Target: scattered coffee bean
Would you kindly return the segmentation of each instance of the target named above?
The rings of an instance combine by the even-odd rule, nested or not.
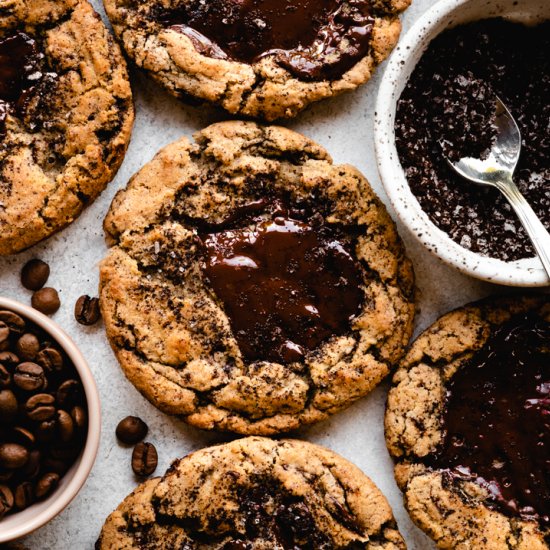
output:
[[[132,468],[135,474],[142,477],[151,475],[156,469],[158,462],[158,457],[156,449],[153,444],[145,442],[139,442],[134,448],[132,454]]]
[[[39,422],[53,418],[56,412],[55,403],[55,398],[51,394],[43,393],[33,395],[25,402],[25,408],[28,418],[34,421]]]
[[[47,473],[38,480],[35,490],[35,495],[37,499],[43,499],[47,497],[57,486],[61,477],[55,473]]]
[[[40,365],[30,362],[24,362],[17,366],[13,375],[13,381],[16,386],[21,389],[28,392],[43,389],[45,385],[45,380],[44,371]]]
[[[26,324],[23,318],[15,313],[7,310],[0,310],[0,319],[3,323],[9,327],[11,334],[18,335],[23,333],[25,329]]]
[[[85,443],[88,423],[85,396],[75,367],[48,334],[31,322],[7,310],[0,310],[0,331],[8,327],[8,335],[0,350],[0,486],[6,486],[12,495],[8,500],[4,494],[0,494],[0,516],[24,509],[39,498],[47,498],[56,487],[60,479],[71,467]]]
[[[50,271],[49,265],[39,259],[32,259],[23,266],[21,273],[21,283],[27,289],[35,291],[41,289],[47,281]]]
[[[33,484],[27,481],[20,484],[15,488],[14,497],[15,502],[15,506],[20,510],[25,509],[33,503],[34,499],[34,491]]]
[[[122,442],[126,444],[135,444],[144,439],[148,432],[148,427],[146,423],[138,417],[132,416],[127,416],[118,423],[116,430],[116,437]]]
[[[29,453],[26,448],[21,445],[13,443],[4,443],[0,445],[0,466],[9,469],[17,469],[23,467],[26,463],[29,457]]]
[[[5,389],[0,391],[0,424],[7,424],[11,423],[16,416],[18,411],[18,403],[15,394],[9,389]]]
[[[45,348],[38,353],[36,360],[36,362],[42,366],[47,372],[51,373],[56,372],[60,372],[63,367],[63,358],[60,352],[53,348]]]
[[[82,295],[77,301],[75,305],[74,314],[77,322],[83,325],[92,325],[96,323],[100,316],[99,299],[95,297],[91,297],[87,295]]]
[[[66,409],[72,407],[78,401],[82,399],[82,387],[80,382],[74,379],[69,379],[62,383],[59,387],[56,396],[57,401],[59,406]]]
[[[7,324],[2,321],[0,321],[0,343],[3,343],[7,341],[10,334],[10,330]]]
[[[0,519],[7,513],[11,510],[14,504],[14,497],[12,492],[10,488],[6,485],[0,485]]]
[[[56,290],[50,287],[46,287],[34,292],[31,301],[32,307],[45,314],[49,315],[54,313],[60,308],[60,302],[58,294]]]
[[[40,349],[40,344],[37,338],[34,334],[24,333],[17,341],[15,347],[15,351],[21,360],[28,361],[33,361],[36,357]]]

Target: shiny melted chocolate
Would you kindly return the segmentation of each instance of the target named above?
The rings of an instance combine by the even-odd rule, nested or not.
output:
[[[539,521],[547,525],[550,520],[550,323],[530,314],[515,317],[494,331],[483,348],[453,376],[449,385],[443,422],[445,433],[444,441],[433,466],[448,468],[452,477],[472,480],[483,486],[491,495],[491,505],[505,513]]]
[[[191,0],[174,9],[156,14],[156,19],[163,24],[187,35],[200,53],[213,57],[253,63],[268,55],[274,55],[278,63],[296,76],[305,80],[337,79],[368,53],[374,20],[371,13],[369,0],[207,0]]]
[[[0,40],[0,137],[5,136],[5,121],[8,113],[13,110],[20,115],[24,111],[35,88],[43,78],[44,74],[41,70],[42,61],[44,56],[38,51],[36,41],[23,32],[17,32]]]
[[[340,335],[350,330],[350,321],[359,313],[363,300],[361,268],[348,251],[344,242],[335,235],[335,230],[324,224],[321,216],[312,216],[309,222],[276,201],[266,207],[260,202],[242,208],[230,217],[231,228],[214,229],[200,235],[205,250],[203,270],[215,293],[222,302],[245,360],[267,360],[288,363],[301,360],[307,350],[312,350],[333,335]]]

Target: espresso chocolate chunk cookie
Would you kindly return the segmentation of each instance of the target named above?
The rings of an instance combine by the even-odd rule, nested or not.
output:
[[[414,521],[434,539],[440,548],[467,549],[477,548],[531,550],[548,549],[550,540],[550,295],[531,296],[495,297],[461,308],[442,317],[416,340],[395,375],[388,399],[385,424],[388,447],[396,462],[395,473],[397,481],[404,493],[405,504]]]
[[[136,63],[173,94],[182,98],[192,97],[218,104],[231,113],[270,119],[294,116],[312,102],[355,88],[369,79],[376,66],[388,56],[396,43],[400,32],[400,24],[397,15],[409,5],[410,0],[247,0],[237,2],[229,0],[146,0],[103,0],[115,31],[127,53]]]
[[[327,449],[297,440],[274,441],[266,438],[252,437],[201,450],[174,462],[163,477],[150,480],[140,486],[107,518],[95,550],[140,549],[246,550],[277,549],[343,550],[362,549],[392,550],[405,549],[405,544],[397,529],[389,504],[371,480],[355,466]]]
[[[86,0],[22,0],[3,3],[0,13],[0,255],[15,253],[34,244],[71,223],[80,213],[84,206],[94,199],[114,176],[123,158],[130,136],[133,119],[133,105],[126,67],[119,48],[113,41],[99,17]]]
[[[223,122],[197,133],[194,144],[183,138],[160,151],[115,198],[104,224],[111,249],[100,267],[100,298],[108,338],[127,377],[151,402],[165,412],[180,415],[197,427],[263,435],[288,430],[326,418],[372,390],[401,356],[411,334],[413,314],[413,274],[391,218],[362,175],[351,166],[334,166],[325,149],[291,130],[242,122]]]

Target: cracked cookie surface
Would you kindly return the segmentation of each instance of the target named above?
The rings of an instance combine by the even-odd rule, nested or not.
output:
[[[96,550],[146,549],[241,550],[281,550],[285,548],[319,550],[397,550],[406,548],[388,503],[373,482],[355,466],[331,451],[310,443],[294,440],[274,441],[266,438],[251,437],[200,450],[174,462],[163,477],[146,481],[127,497],[107,519],[96,545]]]
[[[377,65],[387,57],[397,42],[401,28],[398,14],[408,7],[410,0],[331,0],[313,3],[304,1],[272,4],[267,0],[233,3],[221,0],[212,5],[196,0],[149,0],[145,2],[133,0],[104,0],[105,8],[118,38],[131,59],[175,96],[218,104],[231,113],[271,120],[283,117],[292,117],[312,103],[353,89],[369,80]],[[327,14],[311,14],[307,7],[328,5],[337,11],[335,26],[323,27]],[[320,67],[333,67],[336,59],[347,61],[336,73],[333,68],[327,73]],[[264,48],[254,58],[248,50],[263,44]],[[202,33],[209,31],[211,39],[226,40],[222,45],[211,42]],[[235,10],[243,10],[241,15],[243,23],[236,23]],[[280,28],[278,22],[287,16],[291,22]],[[296,18],[304,4],[306,9],[301,19]],[[335,37],[334,28],[343,33],[343,38]],[[321,71],[313,79],[309,73],[313,70]],[[294,43],[286,34],[294,32]],[[311,43],[297,46],[301,39]],[[281,36],[281,28],[285,29],[285,36]],[[284,10],[292,10],[283,17]],[[320,50],[323,61],[319,63]]]
[[[119,48],[90,4],[84,0],[15,0],[3,6],[0,16],[2,59],[1,63],[0,110],[2,129],[0,152],[0,256],[18,252],[38,242],[71,223],[88,203],[94,200],[114,176],[123,159],[129,140],[134,116],[131,90],[124,60]]]
[[[436,541],[439,548],[452,549],[489,548],[496,550],[546,550],[550,541],[548,473],[548,394],[550,390],[550,296],[543,294],[489,298],[463,307],[443,316],[418,337],[396,371],[388,398],[385,421],[386,442],[395,462],[395,477],[404,494],[405,504],[413,520]]]
[[[353,166],[333,164],[327,152],[316,143],[286,128],[234,121],[215,124],[196,134],[194,144],[184,138],[164,148],[132,178],[127,187],[116,195],[104,224],[111,250],[100,265],[100,301],[108,338],[127,377],[146,398],[166,413],[177,415],[196,427],[262,435],[273,434],[324,419],[371,391],[390,371],[392,365],[400,358],[411,335],[414,312],[413,273],[394,224],[363,176]],[[283,361],[261,359],[247,360],[239,344],[223,303],[213,290],[201,267],[203,257],[197,227],[222,222],[238,208],[271,197],[284,197],[291,204],[308,204],[323,224],[340,232],[359,271],[361,296],[360,309],[343,332],[324,339],[295,360]]]

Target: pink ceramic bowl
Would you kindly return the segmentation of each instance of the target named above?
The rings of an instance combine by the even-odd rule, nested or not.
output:
[[[0,543],[16,539],[32,532],[45,524],[62,511],[72,500],[77,494],[85,482],[93,466],[98,450],[100,435],[100,422],[101,418],[99,396],[93,376],[82,354],[69,336],[53,321],[33,308],[7,298],[0,297],[0,309],[8,309],[33,322],[51,335],[54,340],[61,346],[72,361],[80,376],[85,392],[88,410],[88,432],[86,442],[83,450],[71,468],[61,479],[58,487],[50,497],[33,505],[22,511],[7,515],[0,522]]]

